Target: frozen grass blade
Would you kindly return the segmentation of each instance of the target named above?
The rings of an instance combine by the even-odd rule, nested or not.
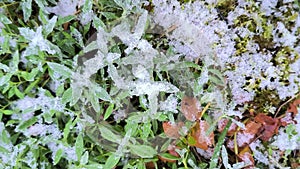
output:
[[[218,161],[220,153],[221,148],[224,142],[226,134],[232,122],[231,119],[227,124],[226,126],[220,135],[218,139],[218,143],[217,143],[215,148],[214,151],[213,155],[211,159],[209,169],[213,169],[217,167],[218,165]]]

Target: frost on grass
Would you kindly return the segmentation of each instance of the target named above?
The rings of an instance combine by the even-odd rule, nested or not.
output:
[[[155,5],[153,18],[154,22],[160,25],[167,31],[167,35],[169,39],[173,41],[172,43],[177,51],[186,55],[187,60],[192,60],[200,56],[212,55],[211,46],[213,41],[217,40],[216,36],[214,33],[214,28],[210,25],[204,25],[205,22],[213,24],[217,24],[218,21],[213,21],[216,17],[216,11],[209,11],[201,2],[197,2],[190,4],[186,4],[183,11],[178,1],[163,1],[157,0],[152,2]],[[205,59],[209,59],[206,56]]]
[[[76,8],[77,6],[81,6],[84,2],[86,0],[60,0],[57,4],[56,6],[52,7],[46,7],[46,10],[51,13],[53,13],[59,16],[66,17],[64,16],[74,15],[76,12]]]
[[[42,30],[43,32],[43,28],[44,27],[40,26],[35,31],[28,28],[19,28],[19,31],[21,35],[25,38],[28,43],[29,41],[29,45],[22,53],[22,60],[24,60],[26,64],[27,61],[26,56],[35,55],[39,55],[38,51],[45,51],[49,54],[52,54],[61,53],[59,48],[43,37]],[[38,49],[40,50],[37,50]]]
[[[250,147],[253,152],[255,159],[264,164],[267,165],[269,164],[269,160],[267,155],[266,153],[262,153],[261,151],[265,151],[265,149],[259,140],[256,141],[250,144]]]
[[[77,156],[75,151],[75,147],[72,147],[68,145],[64,145],[63,143],[59,142],[57,143],[53,142],[49,142],[47,145],[47,147],[51,150],[52,154],[52,158],[53,160],[54,161],[56,153],[59,149],[62,149],[63,151],[63,155],[67,160],[71,161],[75,161],[77,160]]]
[[[29,127],[24,133],[24,135],[29,136],[37,136],[42,137],[47,135],[48,133],[54,139],[60,139],[62,135],[62,133],[59,129],[57,125],[52,124],[50,125],[37,123]]]
[[[161,110],[174,113],[178,113],[177,106],[178,105],[178,101],[177,97],[173,94],[171,94],[165,101],[161,101],[159,105]]]
[[[63,111],[64,110],[64,106],[61,102],[61,99],[57,97],[53,98],[50,97],[45,95],[45,90],[41,88],[40,92],[36,98],[34,98],[27,96],[26,97],[15,102],[14,104],[17,109],[24,111],[31,109],[32,110],[36,110],[40,109],[44,112],[51,110]]]

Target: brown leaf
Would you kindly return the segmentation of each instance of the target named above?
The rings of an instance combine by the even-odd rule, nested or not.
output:
[[[163,124],[163,128],[164,132],[168,137],[176,139],[180,137],[180,132],[179,134],[180,129],[184,126],[184,123],[182,122],[177,123],[179,124],[168,122],[164,122]]]
[[[200,148],[204,150],[207,150],[209,146],[210,147],[214,145],[214,134],[213,132],[207,135],[206,133],[210,126],[209,125],[206,121],[200,120],[201,121],[197,121],[195,126],[191,129],[191,133],[190,135],[195,141],[195,143],[190,146],[194,146]]]
[[[288,107],[287,112],[289,112],[293,113],[294,117],[298,112],[297,107],[300,103],[300,99],[296,99],[296,100],[289,104],[289,109]]]
[[[273,118],[264,114],[260,113],[255,117],[255,121],[261,123],[263,126],[263,130],[260,137],[263,141],[267,141],[276,133],[278,133],[279,123],[280,122],[277,118]]]
[[[201,107],[199,102],[197,98],[185,96],[182,100],[181,105],[181,111],[187,120],[194,121],[198,120],[201,114]]]
[[[262,125],[253,121],[249,121],[246,125],[244,130],[240,130],[237,134],[237,144],[239,148],[249,145],[254,139],[256,134],[258,134],[260,132]]]
[[[249,121],[246,125],[245,127],[245,131],[246,133],[255,134],[259,133],[260,129],[262,125],[259,123],[257,123],[253,121]]]
[[[147,162],[145,163],[146,169],[155,169],[155,165],[154,162],[150,161],[152,162]]]
[[[251,151],[248,146],[244,148],[238,155],[239,161],[245,162],[246,165],[247,163],[247,167],[244,168],[246,169],[250,169],[254,167],[255,165],[254,159],[251,153]]]

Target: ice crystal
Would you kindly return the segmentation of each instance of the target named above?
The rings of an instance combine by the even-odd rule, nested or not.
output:
[[[60,130],[59,130],[57,126],[52,124],[53,125],[39,124],[39,123],[29,127],[24,133],[24,135],[29,136],[45,136],[46,134],[50,134],[54,139],[58,139],[61,138],[62,134]]]
[[[57,6],[51,7],[46,7],[46,10],[51,13],[55,13],[55,14],[63,17],[71,15],[74,15],[76,12],[76,8],[77,6],[81,6],[84,1],[85,0],[60,0],[57,4]]]
[[[264,149],[260,141],[258,140],[256,141],[251,143],[250,146],[250,147],[254,154],[255,159],[256,159],[260,162],[266,164],[264,165],[268,165],[269,164],[269,160],[267,156],[257,149],[259,149],[259,148],[264,150]]]
[[[42,32],[42,28],[40,25],[35,32],[32,30],[28,28],[19,28],[20,33],[28,42],[29,40],[29,45],[23,53],[22,56],[23,57],[31,55],[38,55],[38,50],[37,52],[36,47],[38,47],[41,51],[45,51],[49,53],[50,54],[54,54],[58,52],[54,49],[53,48],[50,42],[43,37]]]
[[[160,109],[164,111],[170,111],[168,112],[178,113],[177,107],[178,103],[178,101],[177,97],[173,94],[171,94],[165,101],[161,101],[160,104]]]

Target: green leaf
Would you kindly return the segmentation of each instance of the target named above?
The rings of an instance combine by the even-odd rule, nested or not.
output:
[[[63,84],[60,84],[57,88],[55,92],[56,92],[56,96],[61,96],[63,94],[64,90],[64,88],[65,84],[61,83]]]
[[[84,14],[85,13],[86,13],[92,10],[93,2],[93,0],[85,0],[85,3],[82,10]]]
[[[110,101],[112,100],[110,96],[106,90],[100,86],[98,85],[94,85],[93,90],[94,91],[96,96],[101,99],[105,101]]]
[[[28,21],[30,16],[31,16],[32,8],[32,0],[26,0],[21,3],[23,13],[24,21],[26,22]]]
[[[3,24],[11,24],[12,22],[6,17],[8,16],[6,16],[2,13],[0,13],[0,22]]]
[[[226,126],[220,135],[218,139],[218,143],[217,143],[215,148],[214,151],[213,155],[209,164],[209,169],[213,169],[217,167],[221,148],[224,142],[226,134],[232,122],[231,119],[227,124]]]
[[[105,29],[106,27],[104,23],[103,23],[101,19],[100,19],[95,15],[93,18],[93,27],[98,30],[101,28]]]
[[[56,165],[60,160],[63,154],[63,150],[60,148],[61,149],[57,150],[56,155],[55,153],[53,164]]]
[[[66,103],[71,101],[72,99],[72,88],[68,88],[63,94],[62,99],[62,104],[66,104]]]
[[[180,158],[172,155],[168,153],[164,153],[160,154],[160,156],[168,160],[179,160]]]
[[[48,65],[51,70],[55,72],[60,74],[61,75],[66,78],[69,78],[71,76],[72,72],[69,68],[63,65],[53,62],[47,62]]]
[[[90,101],[92,105],[92,106],[97,113],[98,111],[99,113],[100,109],[99,99],[97,98],[98,97],[93,94],[88,93],[87,97],[88,101]],[[91,93],[93,93],[92,91]]]
[[[129,147],[132,153],[137,155],[143,158],[150,158],[154,157],[157,153],[157,151],[151,147],[146,145],[129,145]]]
[[[8,72],[10,69],[7,65],[0,63],[0,70],[1,68],[4,72]]]
[[[20,91],[17,87],[16,85],[14,88],[15,95],[21,99],[25,98],[24,97],[24,93],[20,92]]]
[[[0,110],[0,112],[4,114],[5,115],[11,115],[15,112],[14,111],[10,110]]]
[[[83,141],[82,134],[79,134],[76,140],[75,145],[75,149],[78,160],[81,159],[81,156],[84,150],[84,146]]]
[[[101,12],[101,13],[106,19],[110,20],[114,20],[118,18],[115,14],[116,13],[110,12]]]
[[[1,146],[0,147],[0,152],[3,153],[9,153],[9,151],[5,148]]]
[[[224,85],[223,81],[218,78],[214,76],[209,76],[209,80],[213,83],[217,85],[222,85],[223,86]]]
[[[4,86],[3,85],[8,83],[9,82],[11,77],[12,77],[12,74],[7,74],[1,77],[0,78],[0,86]]]
[[[72,98],[70,102],[71,107],[72,106],[76,104],[80,98],[82,94],[83,90],[83,88],[79,86],[79,87],[72,86]]]
[[[43,0],[35,0],[35,2],[38,6],[40,9],[40,11],[46,11],[44,4],[46,2]]]
[[[88,45],[84,47],[83,52],[86,53],[87,53],[94,50],[98,49],[98,45],[96,41],[92,41],[92,42],[88,44]]]
[[[76,15],[68,15],[70,16],[63,17],[59,17],[57,23],[57,25],[61,25],[65,23],[69,22],[74,19],[76,19]]]
[[[2,133],[1,139],[3,143],[7,145],[11,143],[9,135],[7,131],[6,130],[2,130],[2,131],[1,135]]]
[[[110,104],[108,108],[107,107],[106,111],[104,115],[104,119],[102,120],[106,120],[112,113],[114,106],[114,104]]]
[[[38,74],[39,70],[39,68],[35,68],[33,69],[32,69],[30,73],[28,72],[23,71],[21,72],[21,76],[27,81],[34,81],[35,76]]]
[[[30,83],[30,85],[25,89],[24,93],[27,94],[38,84],[40,79],[35,80],[34,82]]]
[[[63,132],[63,141],[66,142],[69,134],[70,132],[71,125],[72,123],[72,119],[70,119],[66,124],[64,129]]]
[[[104,168],[107,169],[111,169],[117,165],[120,159],[121,158],[115,155],[116,154],[111,154],[106,161],[105,164]]]
[[[88,151],[85,151],[85,152],[82,157],[80,161],[80,164],[84,165],[88,163],[89,154]]]
[[[53,30],[57,21],[57,16],[53,16],[43,28],[43,32],[45,37],[47,37]]]
[[[215,75],[220,79],[223,79],[224,78],[223,75],[220,70],[216,69],[208,69],[209,72]]]
[[[38,118],[36,117],[34,117],[30,119],[21,123],[20,124],[18,127],[19,130],[23,130],[27,128],[37,122]]]
[[[75,27],[71,26],[70,25],[71,34],[76,40],[80,46],[80,47],[84,47],[83,38],[81,32],[76,29]]]
[[[99,128],[101,135],[103,138],[112,142],[119,143],[121,139],[121,136],[115,134],[110,130],[102,125],[99,125]]]

